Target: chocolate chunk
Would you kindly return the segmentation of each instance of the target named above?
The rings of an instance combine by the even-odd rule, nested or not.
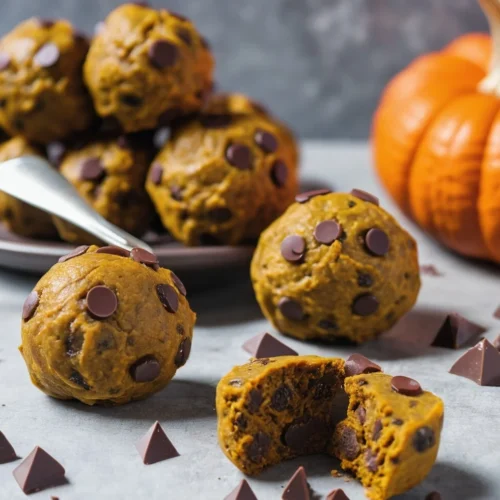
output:
[[[452,313],[448,315],[443,324],[437,333],[435,338],[431,345],[433,346],[457,349],[468,343],[486,331],[485,328],[468,320],[464,317],[457,313]]]
[[[28,494],[46,489],[46,488],[63,484],[66,482],[65,475],[65,470],[62,465],[58,462],[44,450],[37,446],[22,462],[13,472],[15,478],[24,493]]]
[[[43,45],[36,53],[33,57],[34,63],[44,68],[48,68],[56,64],[60,57],[60,52],[58,46],[55,44],[50,42]]]
[[[36,291],[32,291],[28,296],[25,301],[23,305],[22,314],[22,320],[26,321],[30,320],[33,316],[39,304],[39,295]]]
[[[300,203],[304,203],[317,196],[325,195],[331,193],[331,190],[327,189],[318,189],[320,190],[315,190],[306,192],[296,195],[295,200],[296,202]]]
[[[433,491],[426,495],[425,500],[442,500],[442,497],[440,493],[436,491]]]
[[[391,378],[391,386],[394,391],[407,396],[416,396],[420,395],[423,391],[419,383],[415,380],[408,377],[402,376],[396,376]]]
[[[156,286],[157,295],[166,310],[171,313],[176,313],[178,309],[179,302],[177,293],[173,287],[167,284],[161,284]]]
[[[286,384],[282,384],[284,385],[279,386],[273,394],[271,398],[271,407],[277,411],[284,411],[288,406],[290,399],[294,396],[292,391]]]
[[[84,337],[82,333],[78,331],[74,333],[70,333],[65,340],[65,349],[66,353],[69,357],[73,357],[77,355],[81,352],[82,346],[83,348]]]
[[[371,228],[366,234],[364,239],[366,247],[369,251],[371,253],[376,256],[384,256],[389,250],[389,239],[386,233],[382,230],[375,228]]]
[[[159,267],[159,262],[157,257],[152,253],[144,249],[140,248],[135,248],[131,251],[130,255],[133,260],[140,263],[152,268],[156,271]]]
[[[152,355],[147,355],[137,360],[130,368],[130,374],[134,381],[139,383],[150,382],[156,379],[160,375],[161,369],[160,364],[156,358]]]
[[[327,424],[321,419],[314,417],[309,418],[305,417],[301,417],[289,425],[286,429],[283,435],[283,442],[289,447],[299,453],[305,453],[309,451],[315,451],[319,448],[324,449],[324,443],[328,440],[328,436],[331,434],[331,430]]]
[[[270,446],[271,440],[269,436],[263,432],[257,432],[253,437],[253,441],[248,445],[246,449],[249,459],[254,462],[259,462],[267,455]]]
[[[97,181],[101,179],[105,174],[105,170],[103,165],[98,157],[90,157],[83,161],[80,165],[80,170],[79,175],[81,180],[88,181]]]
[[[152,65],[159,69],[163,69],[174,65],[178,58],[178,48],[172,43],[166,40],[155,40],[149,47],[148,52],[148,56],[150,61]]]
[[[88,384],[84,378],[78,371],[74,370],[71,374],[69,378],[70,381],[78,385],[83,388],[83,389],[88,391],[91,387]]]
[[[342,232],[342,228],[340,224],[333,220],[326,220],[328,221],[323,221],[316,225],[314,232],[314,236],[317,242],[321,244],[327,245],[331,245],[335,240],[337,240]]]
[[[251,354],[255,358],[264,358],[282,356],[295,356],[299,354],[296,351],[284,344],[268,333],[262,333],[250,339],[243,344],[243,349]]]
[[[500,350],[500,336],[499,334],[493,342],[492,344],[499,352]]]
[[[185,332],[184,328],[182,324],[178,323],[176,327],[176,330],[179,335],[183,336],[185,333]]]
[[[383,427],[382,423],[380,419],[377,419],[375,422],[374,426],[373,433],[372,437],[373,441],[377,441],[380,437]]]
[[[289,235],[283,239],[282,243],[280,248],[282,257],[289,262],[294,263],[302,261],[306,247],[306,243],[304,238],[298,235]]]
[[[355,411],[355,413],[358,419],[362,425],[366,422],[366,410],[363,406],[359,406]]]
[[[374,473],[378,470],[377,455],[376,453],[372,452],[372,450],[368,449],[365,453],[365,460],[366,466],[368,470]]]
[[[304,319],[305,315],[302,307],[300,303],[288,297],[284,297],[279,300],[278,307],[282,315],[286,318],[293,321],[300,321]]]
[[[90,247],[87,245],[83,245],[75,248],[73,251],[66,255],[59,258],[58,262],[61,263],[65,262],[71,259],[82,255],[85,254]]]
[[[341,454],[348,460],[352,461],[359,455],[360,451],[360,447],[358,442],[356,433],[354,429],[345,425],[341,426],[341,433],[337,440],[337,446]]]
[[[350,194],[355,197],[364,201],[374,204],[378,206],[379,204],[379,199],[375,196],[369,193],[362,190],[357,189],[353,189]]]
[[[418,429],[415,433],[412,440],[412,444],[415,450],[421,453],[433,447],[436,443],[435,434],[432,428],[425,426]]]
[[[284,490],[282,496],[282,500],[311,500],[311,496],[306,474],[304,467],[300,466],[289,481]]]
[[[248,483],[244,478],[237,487],[228,495],[223,500],[258,500]]]
[[[442,273],[433,265],[421,265],[420,268],[420,273],[423,275],[427,275],[436,277],[441,276],[442,276]]]
[[[450,369],[450,373],[467,378],[482,386],[491,386],[500,387],[500,353],[488,340],[483,339],[473,347],[463,354]]]
[[[179,368],[185,365],[189,358],[191,350],[191,338],[184,338],[181,342],[178,348],[174,361],[175,365]]]
[[[228,208],[224,207],[220,207],[209,210],[207,214],[210,219],[214,221],[219,223],[223,223],[229,221],[232,217],[232,213]]]
[[[178,457],[179,454],[174,446],[169,439],[158,421],[157,420],[144,436],[136,443],[136,447],[142,459],[144,464],[148,465],[173,458]]]
[[[361,316],[368,316],[375,313],[378,309],[379,305],[378,299],[374,296],[370,294],[363,294],[356,297],[352,305],[352,310],[354,314]]]
[[[17,460],[18,458],[14,449],[3,433],[0,430],[0,464],[5,464]]]
[[[257,389],[252,389],[249,393],[248,410],[249,408],[250,413],[256,413],[259,409],[263,401],[263,397],[261,391]]]
[[[327,495],[326,500],[349,500],[349,498],[342,489],[336,489],[332,491]]]
[[[109,254],[117,256],[129,258],[130,256],[130,251],[120,247],[116,246],[105,246],[100,248],[95,252],[98,253],[105,254]]]
[[[254,140],[257,145],[266,153],[271,153],[275,152],[278,146],[278,142],[275,136],[271,133],[267,131],[261,129],[257,129],[254,135]]]
[[[332,397],[333,391],[337,386],[339,382],[338,377],[333,373],[327,373],[317,380],[312,384],[313,400],[319,400],[326,399]]]
[[[202,125],[206,128],[224,128],[232,123],[232,116],[229,114],[202,114],[199,119]]]
[[[37,18],[36,20],[38,24],[41,28],[51,28],[55,23],[56,22],[52,19],[44,18]]]
[[[252,168],[253,157],[252,152],[250,148],[244,145],[236,143],[233,143],[226,149],[225,156],[228,163],[237,168],[241,170],[247,170]]]
[[[175,273],[171,271],[171,277],[173,282],[175,286],[181,294],[181,295],[186,296],[187,292],[185,287],[183,283],[180,279]]]
[[[107,287],[102,285],[93,287],[87,294],[86,301],[87,310],[92,317],[99,320],[108,318],[114,314],[118,307],[118,300],[114,291]]]
[[[10,55],[4,52],[0,52],[0,71],[4,70],[5,69],[9,66],[11,60]]]
[[[382,371],[381,367],[364,356],[360,354],[351,354],[345,363],[345,377]]]
[[[285,185],[288,178],[288,168],[284,161],[280,160],[276,160],[273,164],[271,168],[271,178],[274,184],[278,187],[282,187]]]
[[[358,281],[358,286],[363,287],[371,287],[373,283],[373,279],[372,276],[366,273],[358,273],[358,278],[357,283]]]

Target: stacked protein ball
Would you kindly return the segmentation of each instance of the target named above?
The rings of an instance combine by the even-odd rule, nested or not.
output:
[[[260,105],[239,94],[212,96],[214,61],[209,45],[190,20],[167,10],[131,2],[118,7],[99,26],[91,42],[64,20],[31,19],[21,24],[0,41],[0,125],[13,139],[0,145],[0,161],[29,154],[46,155],[94,209],[109,221],[138,236],[144,234],[151,222],[160,219],[165,229],[178,240],[188,245],[211,244],[236,244],[254,239],[292,202],[297,190],[297,148],[292,133]],[[60,220],[54,220],[4,195],[0,199],[0,219],[13,232],[32,238],[52,238],[57,235],[72,244],[91,244],[95,241],[82,231]],[[170,138],[157,149],[154,145],[155,132],[165,127],[170,128]]]

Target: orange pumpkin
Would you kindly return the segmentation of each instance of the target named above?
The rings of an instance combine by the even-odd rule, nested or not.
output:
[[[490,22],[491,38],[483,34],[471,34],[460,37],[441,51],[419,57],[391,81],[384,92],[374,118],[373,131],[374,161],[383,184],[402,210],[433,236],[452,249],[466,256],[489,259],[500,263],[500,0],[480,0],[481,5]]]

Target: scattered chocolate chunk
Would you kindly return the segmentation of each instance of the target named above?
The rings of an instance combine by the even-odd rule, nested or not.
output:
[[[66,152],[66,148],[64,144],[60,142],[55,141],[50,143],[46,146],[46,152],[49,162],[56,167],[59,167]]]
[[[500,350],[500,336],[499,334],[493,342],[492,344],[499,352]]]
[[[253,462],[259,462],[267,455],[271,441],[269,436],[263,432],[258,432],[253,436],[253,440],[247,447],[247,453],[249,457]]]
[[[228,208],[224,207],[219,207],[212,209],[207,212],[208,218],[214,221],[219,223],[223,223],[228,221],[233,217],[232,213]]]
[[[491,386],[500,387],[500,353],[487,339],[483,339],[473,347],[463,354],[450,369],[450,373],[467,378],[482,386]]]
[[[402,376],[396,376],[391,378],[391,386],[394,391],[401,394],[408,396],[418,396],[423,392],[421,387],[419,383],[415,380],[408,377]]]
[[[25,494],[28,494],[46,489],[46,488],[63,484],[66,482],[65,475],[65,470],[62,465],[58,462],[44,450],[37,446],[22,462],[13,472],[14,477]]]
[[[2,432],[0,430],[0,464],[8,463],[16,460],[19,458],[16,454],[15,450]]]
[[[250,339],[243,344],[243,349],[251,354],[255,358],[264,358],[280,356],[293,356],[298,355],[298,353],[268,333],[262,333]]]
[[[442,497],[440,493],[436,491],[433,491],[426,495],[425,500],[442,500]]]
[[[366,422],[366,410],[363,406],[359,406],[355,411],[355,413],[358,419],[362,425]]]
[[[413,437],[412,444],[415,450],[420,453],[424,452],[436,444],[435,434],[432,428],[425,426],[418,429],[415,433]]]
[[[360,354],[351,354],[345,363],[345,373],[346,377],[363,374],[383,371],[381,367],[364,356]]]
[[[365,453],[365,459],[366,467],[367,467],[369,471],[373,472],[373,473],[377,471],[378,467],[377,459],[377,455],[371,449],[367,449]]]
[[[383,427],[382,423],[380,419],[377,419],[375,422],[374,426],[373,433],[372,437],[373,441],[377,441],[380,437]]]
[[[389,238],[385,232],[377,228],[371,228],[366,234],[364,239],[366,247],[369,251],[371,253],[376,256],[384,256],[389,250]]]
[[[314,237],[318,243],[326,245],[330,245],[336,240],[337,240],[342,232],[342,228],[340,224],[333,220],[326,220],[328,221],[323,221],[317,224],[314,231]]]
[[[135,248],[131,251],[130,255],[133,260],[140,263],[152,268],[156,271],[159,267],[159,262],[157,257],[152,253],[144,249],[140,248]]]
[[[300,303],[288,297],[284,297],[279,300],[278,307],[282,315],[286,318],[293,321],[300,321],[304,319],[305,315],[302,307]]]
[[[378,206],[379,204],[379,199],[375,196],[369,193],[362,190],[357,189],[353,189],[350,194],[355,197],[364,201],[374,204]]]
[[[331,190],[327,189],[317,189],[319,190],[315,190],[306,192],[296,195],[295,200],[296,202],[301,203],[305,203],[309,201],[311,199],[317,196],[325,195],[331,193]]]
[[[249,147],[237,143],[233,143],[226,149],[225,156],[227,161],[233,166],[241,170],[247,170],[252,168],[253,157],[252,152]]]
[[[205,114],[201,115],[199,119],[202,125],[206,128],[224,128],[228,126],[232,123],[232,116],[229,114]]]
[[[134,363],[130,368],[130,373],[134,381],[139,383],[150,382],[156,379],[160,375],[161,369],[160,365],[158,361],[153,355],[148,355],[141,358]]]
[[[32,291],[28,296],[25,301],[23,305],[22,316],[23,321],[27,321],[33,317],[38,306],[39,302],[39,295],[36,291]]]
[[[177,275],[171,271],[171,277],[174,284],[178,290],[181,294],[181,295],[186,296],[187,292],[185,287],[183,283]]]
[[[254,135],[254,140],[257,145],[266,153],[271,153],[275,152],[278,146],[278,142],[275,136],[271,133],[267,131],[261,129],[257,129]]]
[[[228,495],[223,500],[258,500],[247,481],[244,478],[237,487]]]
[[[373,279],[372,276],[366,273],[358,273],[358,278],[357,283],[358,281],[358,286],[363,287],[371,287],[373,283]]]
[[[433,346],[457,349],[468,343],[486,331],[485,328],[468,320],[464,317],[457,313],[451,313],[446,318],[443,324],[437,333],[435,338],[431,345]]]
[[[276,160],[273,164],[271,168],[271,178],[274,184],[278,187],[282,187],[285,185],[288,178],[288,168],[284,161],[280,160]]]
[[[169,439],[158,421],[156,421],[146,434],[136,443],[136,447],[142,459],[144,464],[148,465],[173,458],[178,457],[179,454],[174,446]]]
[[[87,245],[83,245],[75,248],[73,251],[66,255],[59,258],[58,262],[61,263],[65,262],[71,259],[82,255],[85,254],[90,247]]]
[[[282,495],[282,500],[311,500],[311,496],[306,474],[304,467],[300,466],[297,470],[287,484]]]
[[[343,425],[341,430],[341,434],[337,444],[342,455],[348,460],[354,460],[358,456],[360,452],[360,448],[355,430],[353,428]]]
[[[423,275],[433,276],[436,277],[444,275],[433,265],[421,265],[420,268],[420,273]]]
[[[163,69],[174,65],[178,58],[178,50],[176,46],[172,43],[166,40],[155,40],[149,47],[148,52],[148,56],[150,61],[152,65],[159,69]]]
[[[167,284],[161,284],[156,286],[156,291],[161,303],[168,312],[172,313],[176,313],[178,309],[179,302],[177,293],[173,287]]]
[[[117,256],[129,258],[130,256],[130,251],[120,247],[116,246],[105,246],[100,248],[95,252],[98,253],[105,254],[109,254]]]
[[[263,399],[262,392],[257,389],[252,389],[249,394],[248,408],[251,413],[256,413],[259,409],[262,403]]]
[[[356,297],[352,305],[352,310],[354,314],[361,316],[368,316],[375,313],[378,309],[379,305],[378,299],[374,296],[370,294],[363,294]]]
[[[98,157],[91,157],[84,160],[80,165],[80,170],[79,175],[81,180],[88,181],[97,181],[101,179],[105,174],[105,170],[103,165]]]
[[[326,500],[349,500],[349,498],[342,489],[336,489],[332,491],[327,495]]]
[[[286,429],[282,438],[284,443],[295,451],[302,454],[313,450],[323,446],[331,433],[331,428],[321,419],[314,417],[310,418],[306,417],[301,417],[290,424]]]
[[[55,44],[50,42],[43,45],[36,53],[33,58],[33,61],[38,65],[42,67],[47,68],[51,67],[56,64],[60,57],[60,52],[58,46]]]
[[[293,391],[285,384],[283,384],[277,388],[273,394],[271,398],[271,407],[277,411],[283,411],[287,408],[290,401],[293,396]]]
[[[289,262],[294,263],[302,261],[306,247],[306,243],[304,238],[298,235],[289,235],[283,239],[280,250],[283,258]]]
[[[5,69],[9,66],[11,60],[10,55],[4,52],[0,52],[0,71],[4,70]]]
[[[188,338],[184,338],[181,342],[178,348],[174,361],[175,365],[179,368],[185,365],[190,355],[191,349],[191,340]]]
[[[108,318],[114,314],[118,307],[118,300],[114,291],[107,287],[102,285],[93,287],[87,294],[86,301],[87,310],[92,317],[99,320]]]
[[[78,385],[83,388],[83,389],[88,391],[91,387],[88,384],[85,379],[78,371],[74,370],[71,374],[69,378],[70,381]]]

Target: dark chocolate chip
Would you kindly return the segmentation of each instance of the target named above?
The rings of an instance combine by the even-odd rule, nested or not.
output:
[[[177,293],[173,287],[167,284],[160,284],[156,286],[156,291],[159,299],[162,304],[167,311],[171,313],[176,313],[178,309],[179,303],[178,297]]]
[[[363,294],[356,297],[353,303],[352,308],[353,313],[360,316],[368,316],[375,313],[378,309],[379,305],[378,299],[374,296],[370,294]]]
[[[341,429],[341,434],[337,441],[337,446],[342,456],[348,460],[354,460],[358,456],[360,452],[360,448],[355,430],[353,428],[343,425]]]
[[[187,291],[183,283],[177,275],[171,271],[171,277],[175,286],[181,294],[181,295],[185,296],[187,295]]]
[[[373,279],[372,276],[366,273],[358,273],[358,286],[363,287],[371,287],[373,283]]]
[[[326,399],[332,397],[334,390],[337,386],[339,382],[337,376],[333,373],[328,373],[313,383],[312,390],[314,400],[321,400]]]
[[[17,460],[18,458],[14,449],[3,433],[0,430],[0,464],[5,464]]]
[[[23,305],[22,314],[22,320],[26,321],[30,320],[34,315],[39,304],[39,295],[36,291],[32,291],[28,296],[25,301]]]
[[[150,382],[156,379],[160,375],[161,369],[160,364],[156,358],[152,355],[147,355],[137,360],[130,368],[130,374],[134,381],[139,383]]]
[[[250,460],[257,463],[261,461],[267,454],[271,443],[271,440],[269,436],[263,432],[257,432],[253,437],[253,441],[248,445],[246,449],[248,456]]]
[[[263,397],[261,392],[257,389],[252,389],[249,394],[248,408],[251,413],[256,413],[259,409],[263,401]]]
[[[300,321],[304,319],[305,315],[302,307],[300,303],[288,297],[284,297],[279,300],[278,307],[282,315],[286,318],[293,321]]]
[[[431,492],[426,495],[425,500],[442,500],[442,497],[440,493],[436,491],[432,491],[434,492]]]
[[[38,65],[42,67],[47,68],[52,66],[56,64],[60,57],[60,52],[58,46],[50,42],[43,45],[36,53],[33,58],[33,61]]]
[[[271,407],[277,411],[284,411],[288,406],[289,402],[293,396],[292,390],[285,384],[279,386],[273,394],[271,398]]]
[[[140,248],[135,248],[131,251],[130,255],[133,260],[140,263],[152,268],[156,270],[159,268],[159,262],[157,257],[152,253],[144,249]]]
[[[350,194],[355,197],[364,201],[374,204],[378,206],[379,204],[379,199],[373,195],[369,193],[362,190],[357,189],[353,189]]]
[[[372,228],[366,233],[365,238],[365,244],[370,253],[376,256],[384,256],[389,250],[389,238],[385,232],[377,228]]]
[[[129,258],[130,256],[130,251],[120,247],[116,246],[106,246],[99,248],[96,252],[96,253],[105,254],[109,254],[122,257],[126,257]]]
[[[86,302],[88,313],[95,319],[104,319],[108,318],[114,314],[118,307],[118,300],[114,291],[107,287],[102,285],[100,285],[93,288],[87,293]]]
[[[365,460],[366,466],[368,470],[374,473],[378,470],[377,456],[378,455],[371,450],[369,448],[365,453]]]
[[[237,168],[241,170],[247,170],[252,168],[253,157],[252,152],[250,148],[244,145],[236,143],[233,143],[226,149],[225,156],[228,163]]]
[[[75,248],[73,251],[66,255],[59,258],[58,262],[61,263],[65,262],[71,259],[82,255],[85,254],[90,247],[87,245],[83,245]]]
[[[174,65],[178,58],[179,53],[178,49],[176,45],[166,40],[155,40],[149,47],[148,52],[148,56],[150,61],[152,65],[159,69],[163,69]]]
[[[84,160],[80,165],[80,179],[87,181],[97,181],[101,179],[105,174],[105,170],[103,165],[98,157],[91,157]]]
[[[134,94],[126,93],[122,94],[120,94],[119,97],[120,102],[127,106],[134,107],[138,107],[142,105],[143,101],[142,97],[138,96]]]
[[[317,224],[314,231],[314,237],[318,243],[326,245],[330,245],[339,237],[342,232],[342,228],[340,224],[333,220],[326,220],[328,221],[323,221]]]
[[[185,330],[182,324],[178,323],[176,327],[176,330],[179,335],[184,336],[185,332]]]
[[[158,420],[141,439],[137,442],[136,447],[143,461],[143,463],[147,465],[174,458],[179,456],[179,454],[165,433]]]
[[[278,187],[283,187],[286,183],[288,176],[288,168],[284,161],[277,159],[273,164],[271,168],[271,178],[274,184]]]
[[[433,429],[427,426],[425,426],[418,429],[415,433],[413,437],[412,443],[415,450],[421,453],[433,447],[436,443],[435,433],[434,433]]]
[[[202,125],[206,128],[224,128],[230,125],[233,119],[230,114],[205,114],[201,115],[199,119]]]
[[[355,207],[356,205],[356,203],[354,201],[350,200],[348,202],[348,207],[351,208]]]
[[[213,221],[221,223],[229,221],[232,217],[232,213],[228,208],[224,207],[220,207],[209,210],[207,215]]]
[[[271,335],[267,333],[263,333],[251,338],[243,344],[243,348],[255,358],[266,358],[271,357],[297,355],[297,352],[281,342]]]
[[[304,238],[298,235],[290,235],[285,237],[281,244],[281,248],[280,248],[282,257],[289,262],[294,263],[302,261],[303,259],[306,246],[306,243]]]
[[[363,406],[359,406],[355,411],[355,413],[358,418],[358,419],[362,425],[365,423],[366,419],[366,410]]]
[[[317,196],[325,195],[331,193],[331,190],[327,189],[318,189],[320,190],[315,190],[306,192],[296,195],[295,200],[296,202],[300,203],[304,203]]]
[[[275,136],[271,133],[267,131],[261,129],[257,129],[254,135],[254,140],[257,145],[266,153],[271,153],[275,152],[278,146],[278,142]]]
[[[77,371],[73,371],[68,379],[72,382],[80,386],[85,390],[90,390],[90,386],[87,383],[83,376]]]
[[[181,342],[178,348],[174,361],[176,366],[179,368],[185,365],[189,358],[191,350],[191,342],[190,338],[184,338]]]
[[[391,379],[391,386],[394,391],[407,396],[418,396],[423,392],[421,387],[419,383],[415,380],[408,377],[402,376],[396,376]]]
[[[382,423],[380,419],[377,419],[375,422],[374,426],[373,433],[372,437],[373,441],[377,441],[380,437],[383,427]]]
[[[51,28],[55,23],[56,22],[52,19],[46,18],[37,18],[36,20],[38,24],[41,28]]]
[[[346,377],[363,374],[383,371],[381,367],[364,356],[360,354],[353,354],[345,361],[345,375]]]

